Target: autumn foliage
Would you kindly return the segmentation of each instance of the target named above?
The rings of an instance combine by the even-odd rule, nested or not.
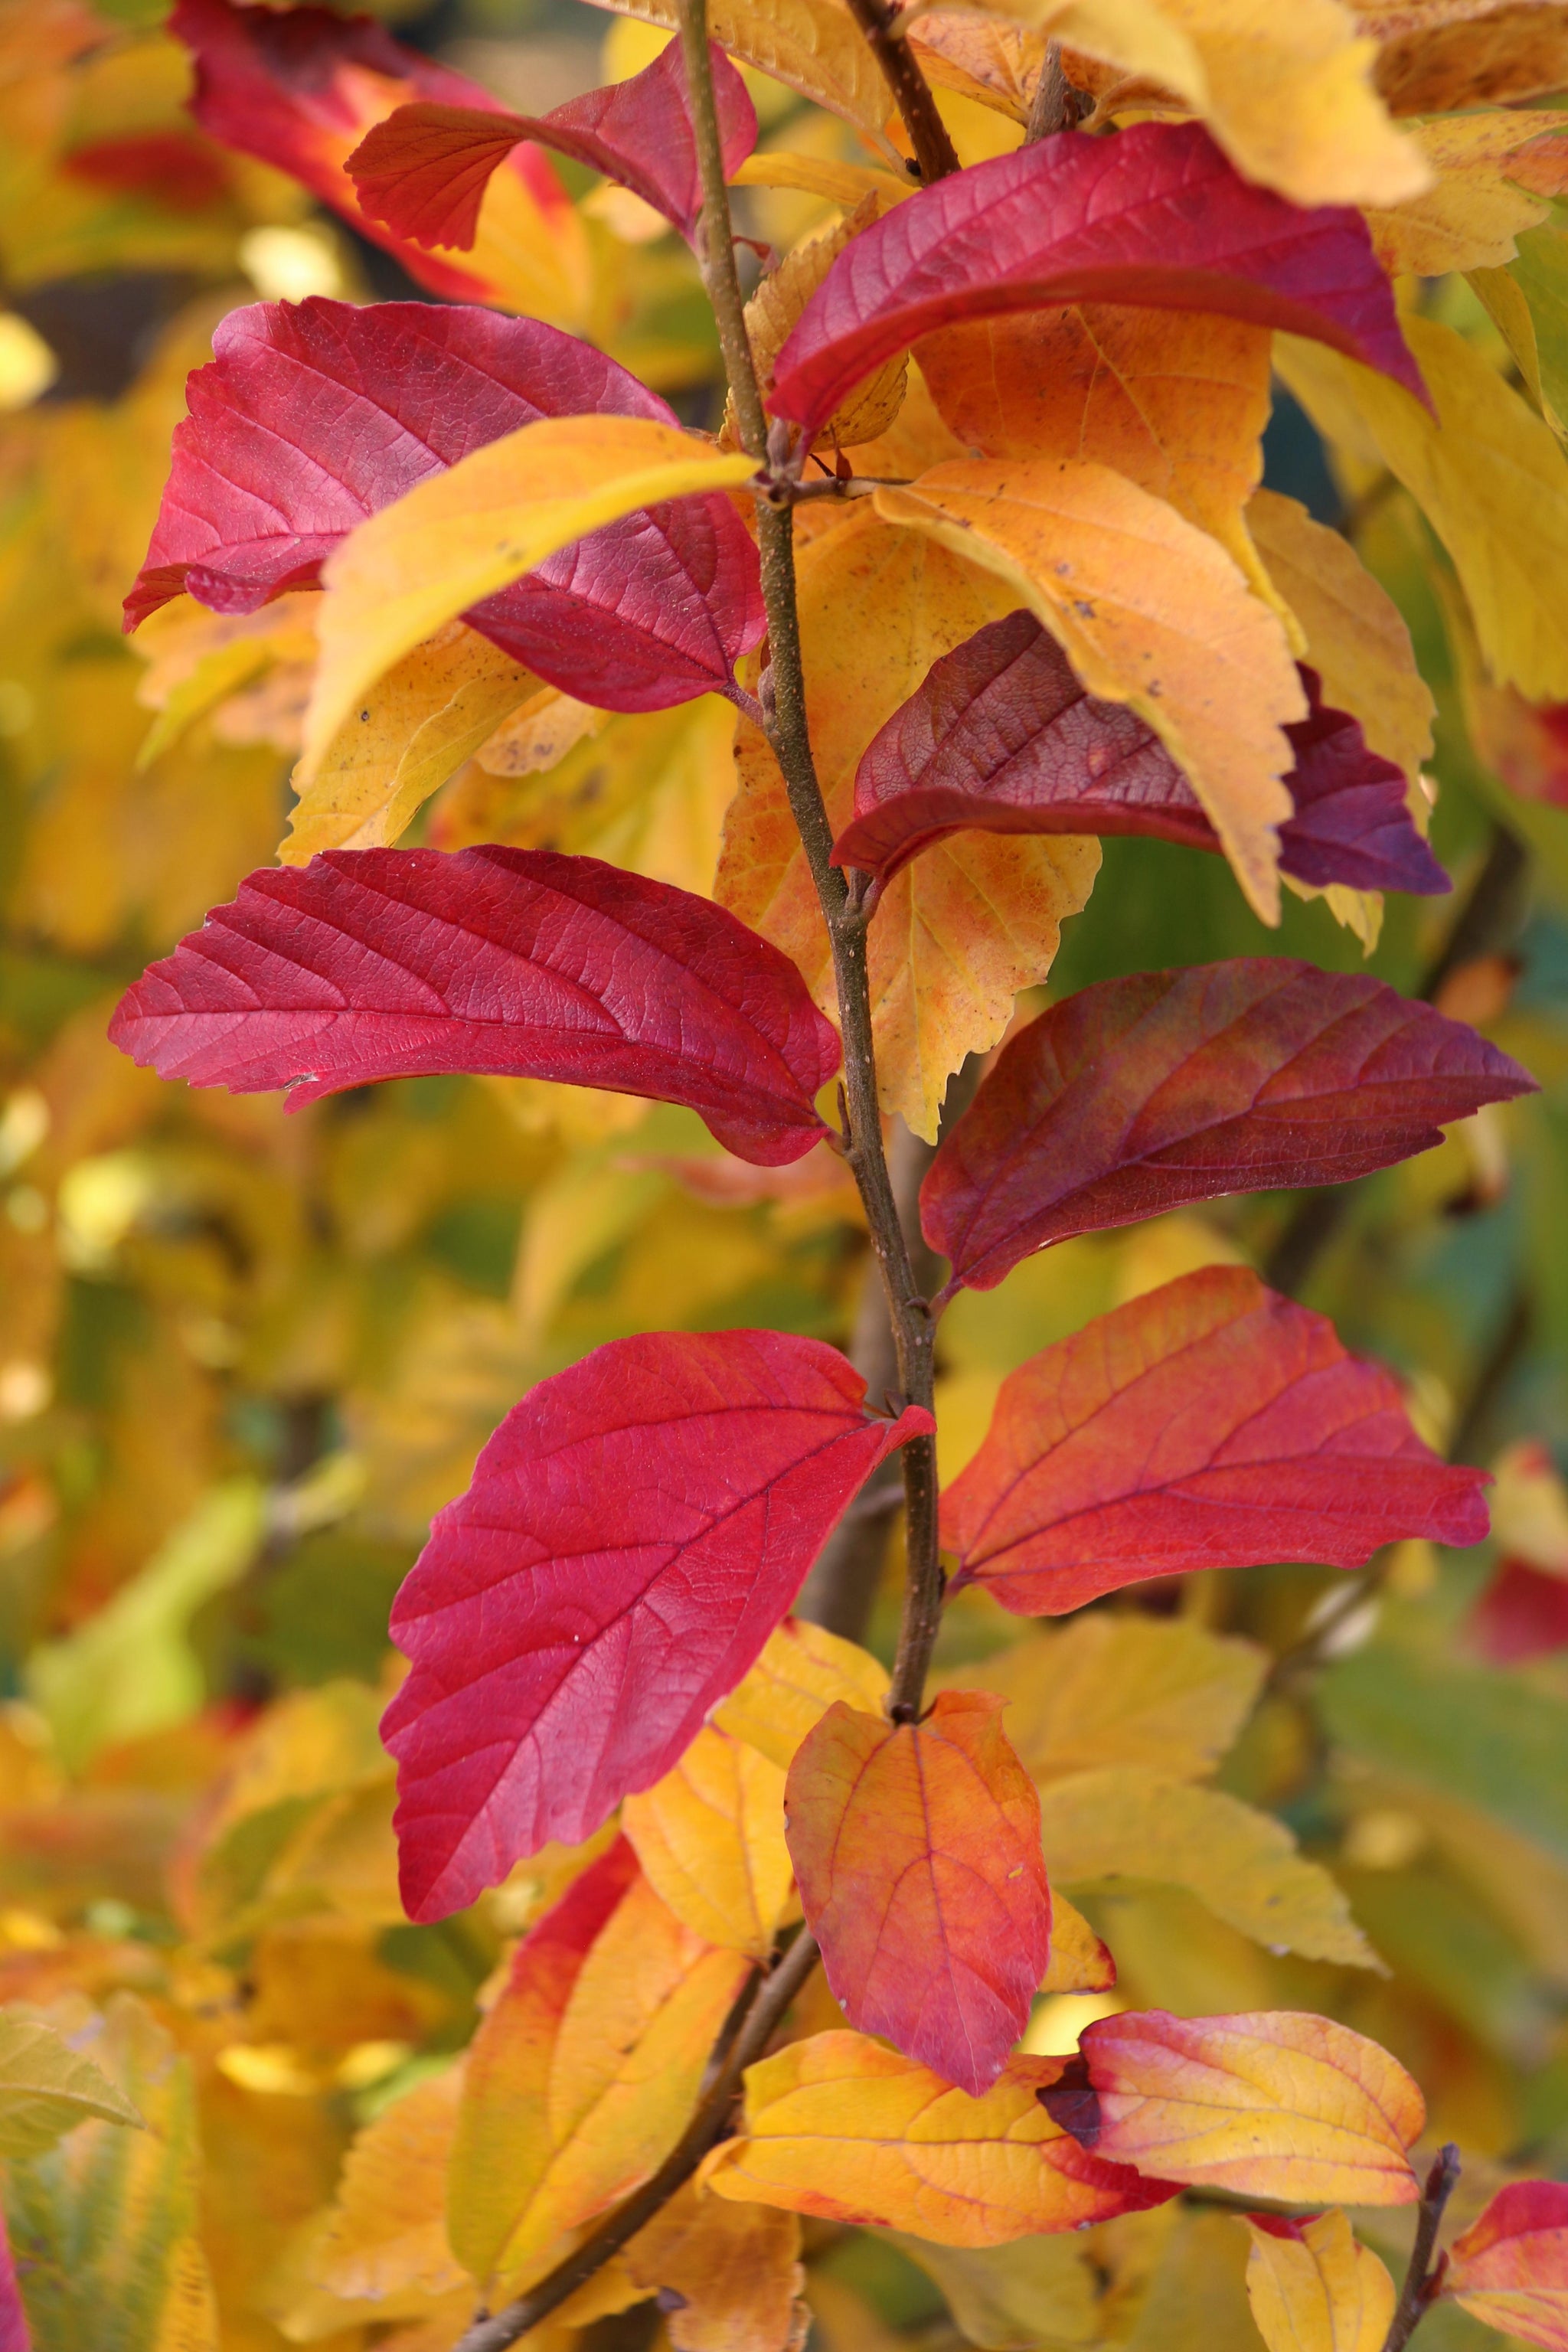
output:
[[[1,0],[0,746],[7,814],[0,1112],[0,2352],[1384,2352],[1568,2337],[1568,1502],[1563,1385],[1568,839],[1568,11],[1562,0],[604,1],[597,82],[549,105],[527,40],[503,91],[435,52],[451,27],[261,0]]]

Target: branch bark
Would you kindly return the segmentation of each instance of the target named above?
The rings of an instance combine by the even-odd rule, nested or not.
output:
[[[883,0],[849,0],[850,9],[889,84],[907,131],[922,184],[927,184],[961,169],[958,157],[921,67],[898,27],[898,9]]]
[[[1460,2160],[1458,2147],[1448,2143],[1441,2149],[1429,2172],[1419,2206],[1415,2236],[1404,2285],[1382,2352],[1402,2352],[1414,2330],[1429,2307],[1440,2284],[1444,2259],[1434,2265],[1436,2244],[1443,2213],[1459,2175]]]

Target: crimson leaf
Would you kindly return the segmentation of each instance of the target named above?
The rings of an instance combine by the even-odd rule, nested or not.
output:
[[[1131,1223],[1194,1201],[1245,1192],[1348,1181],[1438,1143],[1440,1123],[1536,1088],[1528,1072],[1477,1033],[1363,974],[1328,974],[1295,959],[1258,958],[1105,981],[1050,1008],[1005,1048],[967,1111],[942,1142],[921,1190],[922,1225],[927,1240],[954,1263],[950,1287],[993,1288],[1025,1255],[1076,1234]]]
[[[279,9],[239,0],[176,0],[167,29],[191,51],[196,75],[191,110],[212,139],[295,176],[367,238],[395,254],[416,282],[452,300],[489,300],[497,295],[485,278],[395,236],[359,207],[342,163],[374,119],[396,95],[486,111],[505,111],[481,85],[395,40],[374,18],[309,5]],[[545,155],[525,145],[511,152],[507,163],[545,215],[570,214],[570,199]]]
[[[474,449],[541,417],[601,413],[678,422],[668,405],[593,347],[538,320],[504,319],[483,310],[403,302],[362,308],[313,297],[301,305],[259,303],[228,314],[214,335],[215,362],[188,379],[188,417],[175,429],[172,467],[146,560],[125,604],[129,627],[184,589],[216,611],[249,613],[286,590],[316,583],[324,560],[355,525]],[[505,652],[562,689],[598,707],[634,711],[668,707],[729,684],[737,656],[756,643],[764,626],[755,548],[729,499],[707,494],[646,509],[568,547],[464,617]]]
[[[926,333],[956,321],[1088,300],[1222,313],[1322,341],[1393,376],[1424,400],[1424,388],[1400,331],[1391,291],[1361,214],[1343,206],[1300,208],[1238,176],[1201,125],[1144,123],[1107,140],[1059,133],[945,178],[899,205],[847,247],[803,311],[776,363],[771,407],[814,434],[865,374]]]
[[[1006,1379],[983,1446],[942,1496],[942,1539],[960,1558],[959,1583],[976,1583],[1016,1614],[1062,1614],[1123,1585],[1176,1572],[1299,1560],[1355,1569],[1385,1542],[1415,1536],[1463,1547],[1486,1536],[1483,1472],[1443,1463],[1411,1429],[1397,1383],[1384,1369],[1346,1354],[1328,1319],[1270,1292],[1249,1269],[1213,1265],[1141,1296],[1040,1353]]]
[[[697,1110],[729,1150],[762,1166],[799,1160],[824,1133],[812,1099],[839,1064],[838,1042],[790,961],[733,917],[703,898],[586,857],[490,846],[447,854],[429,849],[324,852],[301,868],[263,868],[122,997],[109,1033],[124,1052],[164,1076],[240,1093],[290,1087],[290,1108],[374,1079],[462,1071],[530,1076],[680,1102]]]
[[[468,1492],[441,1512],[392,1612],[392,1636],[413,1664],[382,1725],[385,1744],[399,1761],[399,1833],[404,1901],[412,1917],[430,1920],[462,1906],[549,1840],[579,1843],[627,1795],[649,1786],[676,1762],[710,1708],[742,1678],[792,1602],[816,1553],[861,1483],[900,1444],[932,1428],[929,1414],[911,1406],[893,1423],[866,1417],[862,1377],[831,1347],[776,1331],[641,1335],[613,1342],[535,1388],[514,1408],[482,1452]]]
[[[833,861],[891,877],[907,861],[952,831],[971,827],[1005,834],[1143,834],[1215,852],[1222,846],[1188,782],[1158,738],[1130,709],[1089,696],[1056,641],[1026,610],[991,624],[935,663],[920,688],[871,740],[856,772],[855,816],[836,845]],[[1298,755],[1288,782],[1298,811],[1279,831],[1281,869],[1303,881],[1435,893],[1451,886],[1409,817],[1401,770],[1368,749],[1357,720],[1323,704],[1318,674],[1302,665],[1310,716],[1286,729]]]
[[[422,101],[401,107],[372,129],[346,163],[367,215],[423,247],[472,247],[484,192],[495,169],[518,142],[531,140],[551,147],[632,190],[692,239],[703,200],[681,47],[675,40],[643,71],[626,81],[590,91],[540,117]],[[716,43],[709,43],[725,174],[731,177],[756,145],[757,121],[743,80]]]

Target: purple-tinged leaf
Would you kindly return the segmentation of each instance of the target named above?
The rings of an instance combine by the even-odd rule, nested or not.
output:
[[[1323,341],[1394,377],[1424,400],[1426,392],[1399,328],[1391,291],[1361,214],[1346,206],[1303,208],[1240,178],[1200,124],[1142,124],[1104,140],[1068,131],[949,176],[899,205],[847,247],[803,312],[775,364],[772,409],[814,434],[862,376],[925,334],[957,321],[1086,300],[1226,314]]]
[[[732,916],[700,897],[585,857],[490,846],[447,854],[425,848],[323,852],[301,868],[261,869],[121,998],[109,1033],[124,1052],[164,1076],[240,1093],[290,1087],[289,1108],[346,1088],[393,1076],[461,1072],[528,1076],[688,1104],[736,1155],[764,1166],[799,1160],[825,1132],[812,1099],[839,1065],[839,1043],[789,960]]]
[[[1029,612],[1020,611],[990,625],[934,665],[921,687],[871,740],[856,772],[855,816],[836,845],[833,862],[864,868],[889,881],[911,857],[953,831],[971,827],[1000,833],[1144,835],[1218,853],[1222,845],[1184,775],[1152,730],[1130,709],[1089,696],[1054,638]],[[1369,750],[1355,719],[1323,705],[1318,674],[1302,665],[1310,716],[1286,729],[1298,758],[1286,782],[1296,802],[1296,815],[1280,828],[1280,869],[1304,882],[1431,894],[1449,888],[1448,879],[1410,819],[1400,769]]]
[[[1024,1255],[1077,1234],[1133,1223],[1193,1202],[1238,1192],[1347,1181],[1438,1143],[1442,1123],[1536,1088],[1527,1071],[1477,1033],[1363,974],[1329,974],[1297,960],[1258,958],[1113,980],[1086,988],[1047,1011],[1004,1050],[967,1111],[942,1142],[921,1192],[924,1235],[954,1265],[950,1287],[993,1288]]]
[[[217,612],[249,613],[285,591],[315,585],[325,559],[360,522],[474,450],[542,417],[607,413],[678,423],[668,405],[594,347],[533,319],[504,319],[484,310],[404,302],[362,308],[313,297],[300,305],[258,303],[228,314],[214,335],[215,362],[188,379],[188,416],[175,430],[171,471],[146,560],[125,604],[130,628],[184,589]],[[636,711],[668,707],[729,684],[736,658],[757,642],[764,626],[755,551],[741,518],[726,497],[711,493],[647,509],[572,544],[463,617],[504,651],[559,688],[600,708]]]
[[[703,201],[681,47],[675,40],[648,67],[627,81],[592,90],[539,117],[421,100],[400,108],[372,129],[346,164],[366,215],[422,247],[472,247],[484,194],[495,169],[520,142],[532,141],[554,149],[631,190],[692,239]],[[732,175],[756,145],[757,120],[742,78],[716,43],[709,44],[726,178]]]
[[[626,1795],[647,1788],[676,1762],[712,1706],[741,1681],[789,1608],[818,1550],[860,1485],[901,1443],[931,1428],[930,1415],[911,1406],[896,1422],[867,1418],[862,1379],[837,1350],[816,1340],[771,1331],[644,1335],[613,1342],[532,1390],[511,1412],[482,1452],[468,1492],[437,1516],[429,1541],[395,1603],[391,1629],[412,1670],[384,1718],[384,1738],[399,1763],[398,1831],[405,1903],[412,1917],[430,1920],[461,1906],[547,1841],[581,1842]]]

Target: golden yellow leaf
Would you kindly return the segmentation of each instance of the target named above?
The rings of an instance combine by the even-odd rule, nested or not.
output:
[[[474,755],[478,765],[489,775],[513,777],[546,772],[555,766],[577,743],[602,731],[610,714],[545,686],[531,696],[486,740]]]
[[[1016,990],[1044,978],[1056,954],[1061,919],[1085,904],[1099,861],[1098,845],[1074,837],[1034,841],[974,833],[955,835],[899,874],[878,908],[868,940],[870,989],[883,1106],[932,1139],[948,1076],[969,1054],[994,1045],[1011,1017]],[[863,506],[844,526],[802,550],[798,568],[802,639],[812,738],[830,824],[838,832],[852,812],[854,769],[874,733],[921,683],[931,664],[1017,600],[920,534],[890,530]],[[837,1010],[826,932],[775,758],[760,732],[742,721],[736,746],[742,787],[728,814],[715,896],[795,960],[825,1012]]]
[[[659,2295],[669,2339],[677,2352],[785,2352],[790,2343],[805,2275],[799,2264],[800,2231],[797,2217],[775,2209],[739,2206],[689,2183],[629,2243],[623,2257],[628,2273],[647,2292]]]
[[[1209,100],[1209,79],[1195,43],[1159,0],[1018,0],[1009,10],[1048,37],[1059,38],[1068,52],[1068,72],[1081,89],[1094,87],[1097,96],[1123,83],[1145,84],[1201,111]],[[1094,63],[1108,70],[1096,77]]]
[[[1047,36],[1037,29],[988,16],[934,9],[918,18],[908,37],[929,81],[1026,123],[1044,58]]]
[[[1036,1629],[1009,1648],[964,1670],[965,1678],[1008,1697],[1005,1732],[1034,1778],[1043,1781],[1107,1765],[1135,1765],[1182,1780],[1205,1776],[1215,1769],[1252,1711],[1268,1664],[1267,1654],[1250,1641],[1216,1635],[1189,1620],[1084,1613],[1057,1630]]]
[[[710,0],[708,17],[710,36],[735,58],[756,68],[874,136],[879,135],[892,110],[887,87],[870,49],[847,11],[835,0]],[[616,13],[675,30],[680,22],[676,0],[595,0],[595,5],[612,5]]]
[[[308,2265],[312,2284],[343,2302],[370,2305],[377,2319],[419,2315],[438,2298],[468,2284],[448,2244],[444,2210],[446,2175],[463,2085],[460,2064],[424,2081],[386,2107],[361,2132],[348,2154],[337,2198]]]
[[[1262,476],[1261,436],[1268,416],[1271,334],[1244,321],[1115,305],[1085,305],[953,327],[922,339],[918,354],[936,406],[959,439],[987,458],[1081,458],[1114,467],[1218,541],[1266,599],[1273,593],[1242,520],[1242,510]]]
[[[757,1661],[738,1686],[713,1711],[712,1721],[721,1729],[756,1748],[784,1772],[802,1741],[830,1706],[839,1701],[870,1713],[879,1712],[889,1684],[887,1670],[860,1646],[806,1621],[788,1617],[771,1635]]]
[[[1500,104],[1557,90],[1568,83],[1568,21],[1552,0],[1348,0],[1362,29],[1380,43],[1374,71],[1375,83],[1395,115],[1435,114],[1483,103]]]
[[[1300,2221],[1247,2221],[1252,2243],[1246,2272],[1249,2303],[1268,2352],[1381,2352],[1397,2301],[1393,2280],[1380,2258],[1355,2240],[1344,2212],[1336,2209]]]
[[[583,735],[539,780],[471,767],[457,778],[432,814],[426,837],[435,845],[450,850],[481,841],[596,856],[625,868],[705,895],[711,889],[725,813],[735,793],[735,709],[719,696],[703,696],[668,710],[611,717]]]
[[[1433,320],[1413,316],[1405,320],[1408,341],[1437,409],[1436,421],[1404,389],[1328,350],[1281,336],[1275,358],[1290,388],[1330,438],[1347,423],[1368,435],[1388,467],[1414,495],[1450,554],[1467,595],[1483,651],[1495,677],[1537,701],[1568,699],[1568,460],[1551,429],[1460,335]]]
[[[316,652],[314,619],[320,598],[312,592],[291,592],[249,614],[213,614],[187,596],[180,596],[147,617],[132,643],[149,666],[137,689],[137,700],[158,714],[137,756],[138,769],[149,767],[194,722],[276,665],[313,664]]]
[[[1427,191],[1390,210],[1369,210],[1368,220],[1378,257],[1390,274],[1440,275],[1448,271],[1499,267],[1515,257],[1517,236],[1547,218],[1550,198],[1568,187],[1568,144],[1562,115],[1545,112],[1514,113],[1501,110],[1417,124],[1409,133],[1434,171],[1435,182]]]
[[[1248,503],[1245,522],[1277,586],[1295,614],[1306,639],[1306,657],[1321,676],[1325,701],[1355,716],[1371,748],[1400,766],[1412,784],[1432,751],[1433,697],[1417,667],[1408,629],[1400,611],[1342,534],[1315,521],[1297,500],[1261,488]]]
[[[1117,1981],[1116,1965],[1110,1951],[1081,1914],[1058,1890],[1053,1887],[1051,1948],[1047,1971],[1038,1989],[1042,1994],[1098,1992],[1110,1989]]]
[[[791,150],[759,150],[744,161],[731,176],[730,185],[795,191],[818,197],[835,205],[852,209],[869,194],[878,194],[887,203],[897,202],[915,193],[913,182],[900,181],[885,169]]]
[[[889,207],[879,189],[870,189],[834,227],[796,246],[762,281],[745,307],[747,331],[764,401],[771,397],[775,361],[805,307],[842,252]],[[822,428],[814,444],[837,447],[874,439],[890,427],[904,400],[909,355],[904,352],[885,362],[857,386]],[[736,446],[732,400],[727,408],[721,446]]]
[[[1282,624],[1249,593],[1237,566],[1217,544],[1162,501],[1103,466],[1077,460],[970,460],[934,467],[910,489],[879,489],[873,502],[885,518],[929,534],[1005,580],[1055,635],[1089,692],[1132,707],[1154,730],[1183,768],[1220,836],[1245,892],[1264,920],[1278,921],[1277,828],[1294,805],[1282,780],[1294,762],[1283,725],[1305,714],[1305,699]]]
[[[1300,1855],[1294,1837],[1280,1822],[1227,1795],[1140,1767],[1121,1766],[1082,1771],[1047,1783],[1041,1790],[1043,1846],[1052,1880],[1075,1887],[1125,1877],[1181,1885],[1198,1896],[1215,1916],[1268,1948],[1345,1965],[1375,1969],[1381,1965],[1351,1915],[1347,1899],[1325,1869]]]
[[[712,1727],[703,1727],[674,1769],[646,1792],[626,1799],[622,1823],[653,1888],[680,1920],[711,1944],[765,1959],[788,1901],[793,1874],[784,1834],[784,1771],[752,1745]]]
[[[318,672],[307,719],[300,781],[313,780],[339,729],[370,686],[448,621],[534,568],[557,549],[648,503],[700,491],[739,487],[755,468],[743,456],[723,456],[673,426],[645,419],[596,415],[539,420],[474,451],[363,522],[335,549],[323,569]]]
[[[716,1949],[679,1921],[638,1873],[585,1951],[555,1959],[541,1973],[522,1946],[512,1977],[476,2037],[447,2183],[448,2211],[456,2248],[493,2301],[505,2299],[552,2265],[573,2231],[638,2187],[673,2147],[689,2116],[712,2043],[749,1967],[742,1954]]]
[[[1061,2062],[1015,2056],[993,2088],[978,2099],[952,2087],[918,2063],[857,2032],[829,2032],[790,2045],[747,2070],[744,2134],[712,2151],[700,2177],[713,2192],[738,2201],[768,2204],[828,2220],[903,2229],[941,2244],[980,2246],[1078,2225],[1127,2208],[1128,2199],[1050,2120],[1035,2094],[1059,2075]]]
[[[361,704],[343,720],[300,793],[279,855],[283,864],[302,865],[321,849],[375,847],[396,841],[426,800],[493,734],[500,721],[539,688],[536,678],[472,629],[454,619],[365,688]]]

